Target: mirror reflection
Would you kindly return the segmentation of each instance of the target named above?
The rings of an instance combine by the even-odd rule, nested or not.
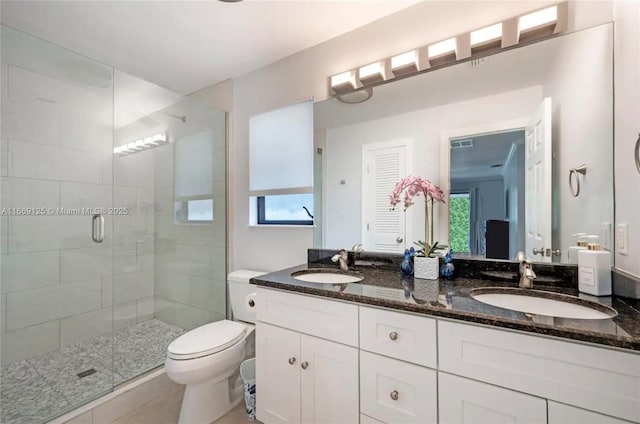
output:
[[[361,104],[345,104],[334,98],[315,104],[314,120],[316,153],[315,168],[315,246],[332,249],[347,248],[361,242],[367,251],[400,253],[425,237],[425,200],[419,196],[405,212],[401,204],[392,211],[389,198],[397,181],[411,174],[431,181],[445,192],[445,204],[435,202],[432,240],[449,245],[461,256],[513,259],[520,250],[536,261],[573,262],[568,253],[576,232],[596,235],[605,249],[610,245],[613,215],[613,65],[612,24],[606,24],[376,87],[371,99]],[[568,180],[571,170],[586,165],[586,174],[573,173],[573,193]],[[580,193],[575,197],[575,183],[580,183]]]

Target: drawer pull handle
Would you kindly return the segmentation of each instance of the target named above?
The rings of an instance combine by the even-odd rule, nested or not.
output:
[[[301,367],[304,369],[307,369],[309,365],[309,363],[305,361],[306,362],[301,363]]]
[[[391,399],[395,401],[398,400],[399,396],[399,395],[398,391],[395,390],[390,393],[390,395]]]
[[[398,338],[398,333],[396,332],[391,332],[389,335],[389,336],[392,341],[396,341]]]
[[[252,309],[255,305],[255,301],[252,299],[251,298],[248,302],[248,304]]]
[[[288,359],[289,364],[292,365],[296,362],[296,358],[294,357],[292,357]]]

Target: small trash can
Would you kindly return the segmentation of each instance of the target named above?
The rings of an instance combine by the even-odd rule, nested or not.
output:
[[[255,370],[255,357],[242,362],[240,368],[240,375],[243,382],[244,394],[247,418],[250,421],[255,420],[256,412],[256,393]]]

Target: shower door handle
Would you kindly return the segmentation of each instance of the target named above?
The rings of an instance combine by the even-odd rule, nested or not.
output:
[[[102,243],[104,239],[104,217],[100,214],[95,214],[92,218],[92,240],[96,243]]]

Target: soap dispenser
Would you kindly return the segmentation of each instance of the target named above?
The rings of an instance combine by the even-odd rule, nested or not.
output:
[[[587,249],[578,251],[578,269],[579,291],[585,293],[596,296],[608,296],[612,294],[611,271],[611,256],[609,251],[602,250],[598,240],[598,236],[587,236]]]
[[[586,250],[588,242],[587,241],[587,233],[575,233],[571,235],[575,238],[575,244],[569,247],[568,254],[568,263],[573,264],[578,264],[578,252],[581,250]]]

